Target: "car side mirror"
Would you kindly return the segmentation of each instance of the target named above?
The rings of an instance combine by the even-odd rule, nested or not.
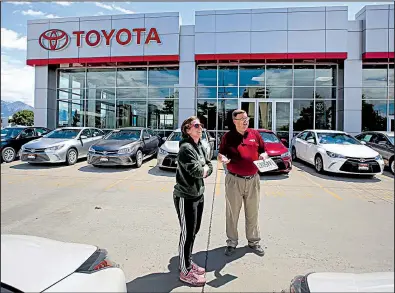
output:
[[[167,137],[163,137],[162,140],[162,141],[166,141],[167,139]]]
[[[361,141],[360,140],[361,144],[366,145],[366,141]]]
[[[288,143],[287,139],[283,138],[280,139],[282,143],[287,144]]]
[[[82,135],[81,134],[80,139],[86,139],[89,138],[85,135]]]
[[[144,140],[146,140],[150,139],[150,136],[146,135],[145,137],[144,135]]]
[[[315,142],[313,138],[310,138],[306,140],[308,141],[306,142],[310,143],[315,144]]]

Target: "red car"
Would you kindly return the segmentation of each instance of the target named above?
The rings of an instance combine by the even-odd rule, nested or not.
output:
[[[287,147],[283,144],[282,140],[277,137],[277,135],[270,130],[262,129],[258,129],[259,134],[260,133],[265,144],[266,151],[269,156],[278,166],[278,170],[274,171],[288,174],[292,168],[292,160],[291,155]]]

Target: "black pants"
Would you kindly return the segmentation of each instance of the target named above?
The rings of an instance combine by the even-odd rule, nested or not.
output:
[[[187,274],[191,268],[192,254],[193,247],[196,235],[200,229],[202,217],[204,202],[204,196],[194,199],[188,199],[182,198],[175,196],[174,201],[181,229],[179,244],[179,252],[180,270],[185,274]]]

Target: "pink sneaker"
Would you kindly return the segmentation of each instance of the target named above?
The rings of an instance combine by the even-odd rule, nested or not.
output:
[[[196,286],[204,286],[206,282],[206,279],[202,276],[197,274],[194,270],[190,270],[188,274],[186,276],[184,273],[180,272],[180,280],[191,285]]]
[[[200,275],[204,275],[206,273],[205,269],[199,266],[193,262],[190,264],[192,265],[192,269],[196,274]]]

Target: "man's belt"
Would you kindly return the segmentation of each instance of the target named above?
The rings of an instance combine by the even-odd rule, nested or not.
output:
[[[240,175],[230,172],[227,172],[230,174],[236,177],[244,179],[249,180],[255,177],[256,175],[256,174],[248,176],[244,176]]]

